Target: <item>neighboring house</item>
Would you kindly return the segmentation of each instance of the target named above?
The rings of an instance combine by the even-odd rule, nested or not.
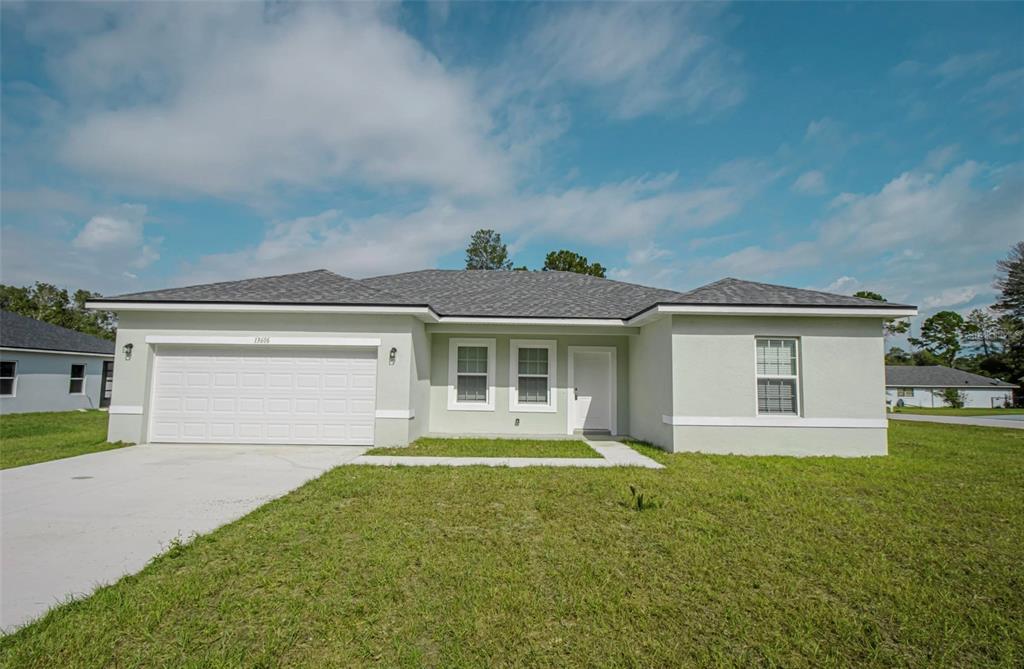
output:
[[[948,388],[957,388],[965,397],[964,407],[975,408],[1000,408],[1012,405],[1012,392],[1018,386],[1000,380],[947,367],[937,366],[886,366],[886,403],[890,406],[939,407],[947,406],[942,392]]]
[[[62,411],[103,407],[109,404],[113,375],[114,342],[9,312],[0,310],[0,414],[31,412]]]
[[[882,321],[917,314],[914,307],[728,278],[684,293],[563,272],[429,270],[357,280],[319,269],[309,272],[132,294],[92,301],[89,307],[118,312],[117,364],[108,438],[133,442],[182,442],[401,445],[424,435],[566,436],[581,430],[627,434],[671,451],[766,454],[884,455],[886,451]]]

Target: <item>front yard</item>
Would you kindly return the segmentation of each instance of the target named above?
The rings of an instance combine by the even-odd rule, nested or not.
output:
[[[0,469],[4,469],[107,450],[128,445],[123,443],[106,443],[108,414],[102,410],[83,411],[15,414],[5,415],[0,419]]]
[[[483,439],[471,439],[421,438],[406,447],[387,447],[375,448],[367,451],[367,455],[466,457],[600,458],[601,456],[584,442],[579,440]]]
[[[139,574],[57,610],[0,642],[1,666],[688,666],[1022,666],[1024,656],[1024,431],[896,422],[890,426],[891,457],[870,459],[756,458],[644,452],[668,466],[665,470],[341,467],[226,527],[171,550]],[[629,486],[642,490],[649,506],[638,512]]]

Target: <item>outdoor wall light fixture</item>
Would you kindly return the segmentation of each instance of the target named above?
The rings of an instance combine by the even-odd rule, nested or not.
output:
[[[126,360],[130,360],[132,355],[133,345],[132,343],[128,343],[123,346],[123,350],[124,356]]]
[[[394,365],[396,360],[397,352],[397,347],[391,347],[389,355],[389,364]]]

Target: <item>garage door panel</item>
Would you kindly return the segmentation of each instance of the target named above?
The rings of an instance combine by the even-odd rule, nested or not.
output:
[[[375,412],[376,378],[376,350],[306,350],[282,349],[267,351],[166,347],[157,351],[153,394],[152,441],[178,442],[372,444]]]

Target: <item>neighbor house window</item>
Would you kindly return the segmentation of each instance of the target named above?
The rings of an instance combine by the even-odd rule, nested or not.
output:
[[[798,340],[794,338],[765,338],[756,338],[756,373],[758,413],[768,415],[799,415],[798,398]]]
[[[495,339],[451,339],[449,347],[449,409],[460,410],[494,410],[494,397]]]
[[[0,396],[14,396],[16,384],[16,361],[0,361]]]
[[[907,388],[901,387],[897,389],[897,396],[902,398],[903,397],[914,397],[914,388]]]
[[[69,394],[84,394],[86,364],[72,364],[71,367],[69,389]]]
[[[557,366],[557,346],[554,340],[510,340],[510,411],[556,412],[555,392],[555,374]]]

